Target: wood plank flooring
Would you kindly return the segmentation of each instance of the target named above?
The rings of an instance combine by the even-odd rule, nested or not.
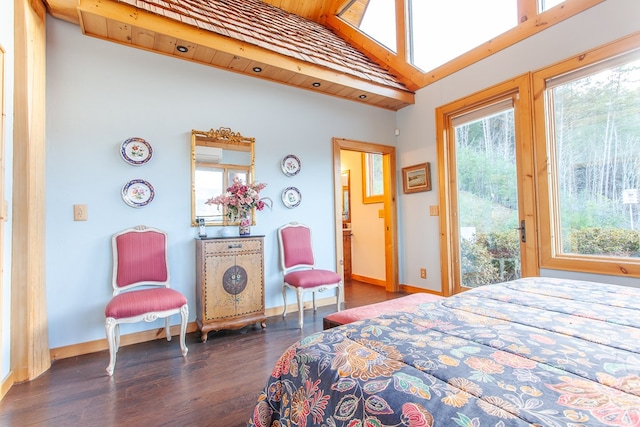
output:
[[[302,337],[322,330],[322,317],[335,311],[335,305],[318,308],[315,315],[311,309],[305,311],[303,331],[297,327],[297,313],[290,313],[284,321],[281,316],[268,318],[265,331],[256,325],[233,331],[210,332],[206,343],[200,343],[199,333],[187,334],[188,357],[182,358],[177,338],[168,343],[165,339],[120,348],[113,378],[107,376],[105,370],[108,360],[108,351],[55,361],[49,370],[33,381],[13,386],[0,404],[0,426],[89,426],[93,427],[122,426],[198,426],[227,427],[244,426],[251,415],[253,406],[275,363],[286,348]],[[345,283],[345,309],[395,298],[403,295],[386,292],[382,287],[355,282]]]

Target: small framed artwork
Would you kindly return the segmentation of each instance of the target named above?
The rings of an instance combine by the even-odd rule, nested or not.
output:
[[[429,191],[432,189],[430,170],[430,163],[428,162],[402,168],[403,184],[403,191],[405,194],[418,192]]]

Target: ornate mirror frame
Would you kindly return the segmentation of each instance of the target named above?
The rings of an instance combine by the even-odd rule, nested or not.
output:
[[[208,131],[192,130],[191,135],[191,169],[192,197],[191,222],[192,226],[198,226],[198,218],[204,218],[206,226],[214,226],[237,225],[237,222],[231,222],[218,207],[205,205],[205,201],[224,192],[231,183],[234,176],[240,176],[245,178],[247,183],[253,183],[255,174],[254,170],[255,162],[254,144],[255,138],[246,137],[228,128],[222,127],[216,130],[212,129]],[[208,194],[208,189],[213,189],[214,194]],[[205,174],[210,176],[204,179]]]

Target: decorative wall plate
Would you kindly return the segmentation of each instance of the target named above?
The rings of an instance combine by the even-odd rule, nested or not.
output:
[[[298,206],[301,202],[301,194],[299,190],[295,187],[288,187],[283,190],[282,195],[282,200],[284,204],[287,208],[294,208]]]
[[[152,185],[147,181],[140,179],[134,179],[125,184],[122,189],[122,198],[126,204],[132,207],[138,208],[146,206],[152,201],[155,195],[155,191]]]
[[[123,159],[128,163],[132,165],[139,166],[145,164],[151,159],[153,152],[151,145],[148,142],[141,138],[133,137],[135,138],[130,138],[124,141],[120,149],[120,153]]]
[[[286,156],[282,160],[281,164],[281,168],[284,174],[288,176],[293,176],[299,173],[301,168],[301,162],[297,156],[291,154]]]

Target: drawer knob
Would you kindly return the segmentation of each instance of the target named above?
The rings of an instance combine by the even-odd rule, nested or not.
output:
[[[239,244],[229,244],[228,247],[230,249],[237,249],[242,248],[242,244],[238,243]]]

